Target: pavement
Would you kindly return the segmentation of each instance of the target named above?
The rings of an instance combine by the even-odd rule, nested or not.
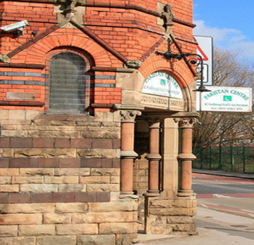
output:
[[[138,234],[139,241],[137,245],[208,245],[241,245],[254,245],[254,215],[253,213],[245,215],[243,214],[233,212],[224,212],[223,210],[210,206],[206,206],[200,201],[197,207],[197,215],[194,217],[197,225],[197,235],[160,235]],[[248,179],[254,180],[254,174],[244,174],[219,171],[199,170],[194,169],[193,173],[221,176]]]
[[[197,169],[193,169],[193,173],[205,174],[210,175],[222,176],[229,177],[234,177],[238,178],[249,179],[254,180],[254,174],[241,173],[227,172],[216,170],[218,171],[212,170],[205,170]]]

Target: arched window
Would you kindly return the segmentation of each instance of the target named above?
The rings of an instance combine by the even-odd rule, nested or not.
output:
[[[73,112],[84,113],[86,102],[87,95],[86,94],[86,76],[85,74],[87,65],[84,59],[79,55],[73,52],[62,52],[53,56],[50,61],[49,66],[49,109],[51,110],[63,112]]]

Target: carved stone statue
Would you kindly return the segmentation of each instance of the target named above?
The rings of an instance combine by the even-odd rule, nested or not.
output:
[[[172,12],[172,5],[168,4],[167,3],[164,7],[164,12],[161,13],[160,18],[162,18],[164,21],[164,25],[163,25],[166,31],[168,32],[173,25],[173,20],[175,17],[175,16]]]
[[[63,5],[64,11],[70,11],[74,9],[74,8],[77,4],[82,5],[83,5],[87,2],[84,0],[57,0],[57,3],[59,3]]]

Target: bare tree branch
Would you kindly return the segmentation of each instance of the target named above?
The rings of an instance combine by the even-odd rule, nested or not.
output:
[[[234,145],[249,138],[254,135],[254,131],[250,122],[251,118],[250,113],[244,113],[200,112],[200,124],[195,125],[193,133],[193,147],[199,147],[206,148],[214,144],[227,144]],[[248,61],[242,61],[238,59],[238,54],[221,48],[215,48],[214,51],[213,78],[213,82],[214,86],[244,87],[254,87],[254,64]]]

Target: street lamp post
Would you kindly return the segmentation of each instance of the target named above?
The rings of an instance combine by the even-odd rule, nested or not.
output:
[[[185,57],[194,56],[198,57],[200,61],[200,65],[201,67],[200,72],[201,76],[200,85],[198,89],[194,90],[196,92],[208,92],[211,90],[206,89],[203,83],[203,59],[201,55],[193,53],[172,53],[171,50],[171,42],[169,38],[168,41],[168,48],[167,52],[163,53],[162,53],[158,51],[154,52],[158,55],[161,55],[165,57],[166,60],[176,59],[180,60],[184,58]],[[194,65],[198,62],[195,60],[191,60],[187,61],[189,62],[193,65]]]

